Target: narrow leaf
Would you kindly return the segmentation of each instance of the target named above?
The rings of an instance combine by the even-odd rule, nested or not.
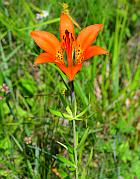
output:
[[[88,127],[85,131],[83,136],[78,146],[79,150],[80,149],[81,145],[82,147],[89,133],[89,129]]]
[[[76,118],[78,118],[84,115],[88,109],[88,108],[89,107],[85,108],[82,112],[77,115],[76,114]]]
[[[64,157],[60,155],[57,155],[57,159],[63,163],[67,165],[75,168],[75,164],[69,160]]]

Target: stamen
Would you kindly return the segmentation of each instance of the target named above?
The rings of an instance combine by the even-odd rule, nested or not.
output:
[[[71,32],[71,38],[73,42],[74,40],[74,39],[72,35],[72,34]]]
[[[72,66],[73,65],[72,56],[72,48],[74,39],[72,35],[72,33],[70,33],[66,28],[65,32],[65,36],[63,36],[64,44],[64,48],[65,48],[68,60],[68,66]]]

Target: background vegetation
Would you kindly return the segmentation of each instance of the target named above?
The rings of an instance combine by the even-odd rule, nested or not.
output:
[[[44,178],[73,178],[73,169],[70,162],[73,153],[72,148],[72,140],[73,134],[71,129],[72,123],[60,117],[56,116],[57,111],[64,112],[68,103],[67,96],[67,89],[63,79],[67,83],[67,79],[54,64],[40,65],[34,68],[33,64],[35,58],[41,51],[34,43],[28,34],[35,29],[39,29],[49,31],[59,37],[59,17],[63,7],[55,0],[41,0],[37,1],[31,0],[4,0],[0,0],[0,6],[0,88],[0,178],[14,179],[21,178],[33,178],[37,179]],[[82,70],[76,75],[74,83],[76,92],[77,108],[79,113],[86,109],[81,121],[76,122],[80,146],[78,153],[79,174],[79,178],[102,179],[140,179],[140,75],[140,0],[85,0],[78,0],[72,1],[68,0],[70,13],[75,20],[79,23],[82,28],[89,25],[97,23],[104,23],[104,28],[100,33],[95,43],[106,48],[110,52],[110,56],[99,56],[84,63]],[[37,13],[41,13],[42,10],[48,10],[48,16],[40,19],[36,18]],[[76,33],[80,32],[76,27]]]

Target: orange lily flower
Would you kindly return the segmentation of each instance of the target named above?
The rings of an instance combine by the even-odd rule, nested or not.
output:
[[[94,56],[104,54],[108,54],[108,52],[104,49],[99,46],[91,46],[103,26],[104,25],[100,24],[91,25],[85,28],[81,31],[76,40],[74,30],[74,26],[72,21],[68,15],[64,13],[62,13],[60,19],[60,41],[52,34],[48,32],[44,31],[35,30],[30,33],[31,37],[35,40],[36,44],[46,52],[40,54],[35,60],[35,64],[39,64],[51,62],[54,63],[66,74],[71,82],[74,78],[76,74],[82,67],[83,62]],[[64,59],[64,52],[66,52],[67,60]],[[75,57],[73,60],[73,55],[75,50]]]

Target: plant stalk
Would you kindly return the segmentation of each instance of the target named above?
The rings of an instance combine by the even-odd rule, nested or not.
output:
[[[76,132],[76,124],[74,119],[73,121],[73,136],[74,150],[75,165],[76,168],[75,173],[75,178],[78,179],[78,167],[77,152],[77,147]],[[71,103],[73,111],[73,114],[75,118],[76,113],[75,108],[76,100],[75,96],[74,85],[73,81],[70,82],[71,97]]]
[[[75,120],[73,120],[73,134],[74,148],[74,153],[75,161],[76,171],[75,175],[76,173],[76,179],[78,179],[78,167],[77,162],[78,164],[77,159],[77,148],[76,135],[76,129]]]

